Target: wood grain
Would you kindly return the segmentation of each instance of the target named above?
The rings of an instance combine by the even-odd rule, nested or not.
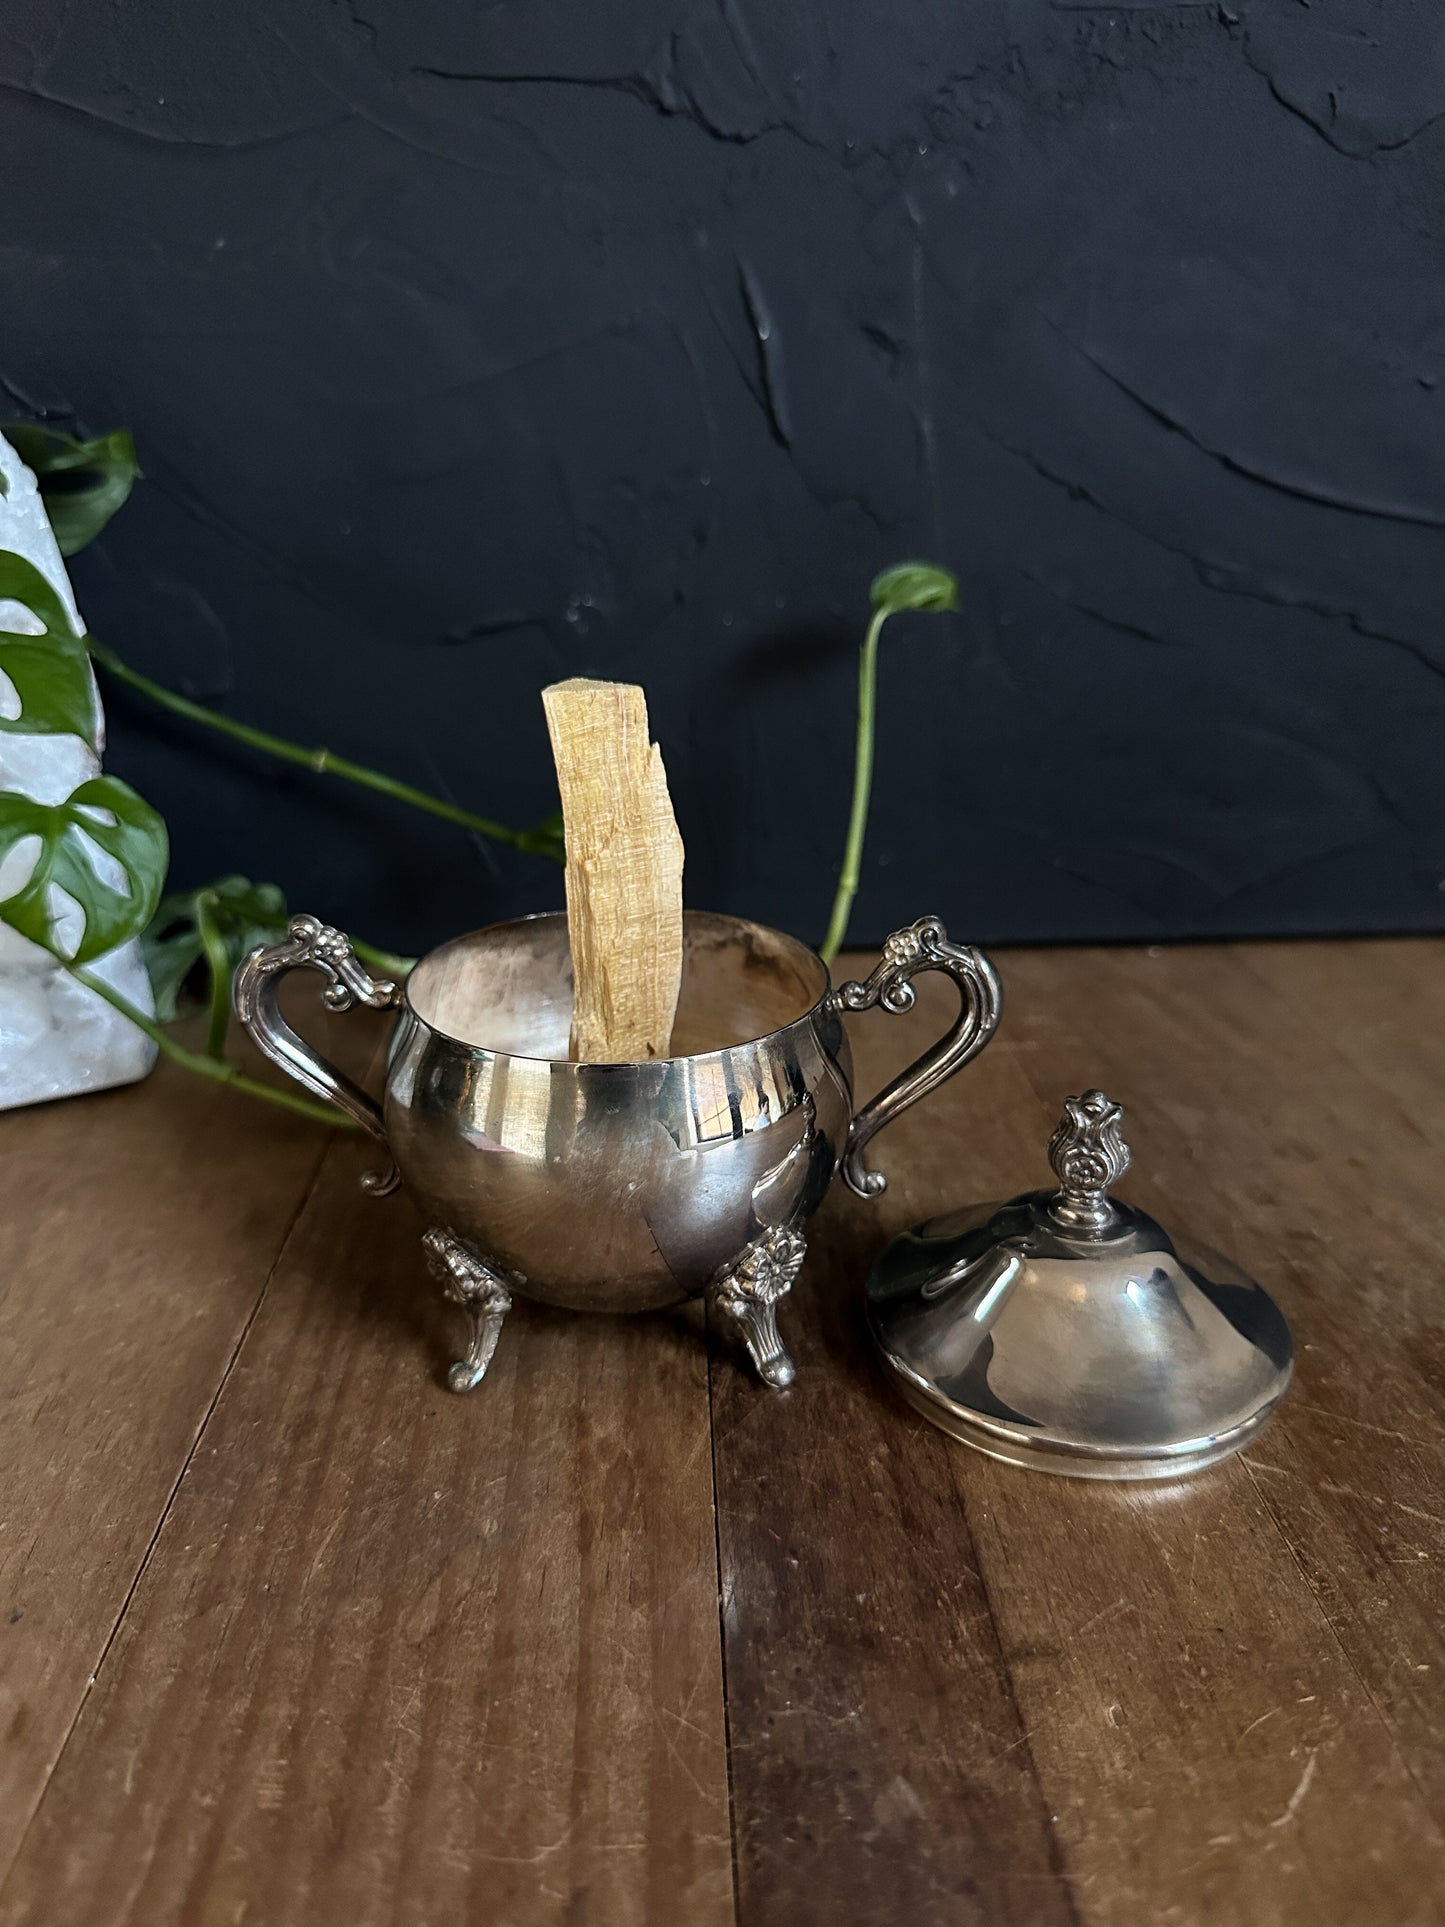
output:
[[[1090,951],[1012,959],[1013,1042],[1041,1099],[1094,1080],[1131,1108],[1124,1128],[1136,1151],[1128,1192],[1162,1218],[1230,1251],[1274,1289],[1296,1328],[1299,1375],[1278,1419],[1243,1461],[1182,1490],[1178,1504],[1149,1513],[1155,1543],[1121,1569],[1155,1581],[1165,1602],[1187,1564],[1191,1618],[1175,1626],[1156,1618],[1114,1663],[1120,1682],[1166,1691],[1165,1661],[1198,1663],[1202,1631],[1234,1628],[1252,1678],[1223,1664],[1190,1734],[1212,1738],[1239,1777],[1211,1788],[1188,1745],[1175,1747],[1178,1869],[1191,1869],[1190,1919],[1435,1921],[1442,1917],[1440,1802],[1422,1768],[1439,1762],[1441,1569],[1419,1555],[1421,1521],[1390,1506],[1391,1491],[1440,1489],[1441,1376],[1432,1363],[1429,1242],[1441,1227],[1438,1183],[1419,1154],[1421,1114],[1439,1106],[1420,1091],[1413,1107],[1353,1062],[1368,946],[1357,946],[1349,997],[1306,995],[1315,949],[1298,945],[1286,996],[1268,994],[1247,950],[1200,946],[1161,951]],[[1410,1021],[1428,1031],[1438,946],[1417,945]],[[1208,1851],[1189,1860],[1189,1827],[1207,1818],[1212,1796],[1216,1819],[1195,1836]],[[1398,1420],[1412,1411],[1427,1417],[1407,1438]],[[1072,1782],[1078,1756],[1065,1752],[1059,1773]],[[1112,1828],[1102,1856],[1117,1860],[1120,1835]],[[1150,1851],[1161,1856],[1170,1834],[1158,1827]],[[1211,1595],[1197,1629],[1201,1575]],[[1357,1476],[1367,1426],[1369,1475]],[[1378,1161],[1369,1148],[1386,1142],[1397,1155]]]
[[[574,984],[570,1053],[575,1061],[614,1063],[666,1057],[669,1053],[681,982],[683,955],[682,886],[684,851],[673,812],[660,747],[651,741],[645,695],[638,685],[575,678],[547,687],[542,693],[561,797],[566,847],[565,889]]]
[[[1445,1247],[1445,1088],[1432,1074],[1445,1065],[1445,980],[1440,947],[1416,942],[1198,948],[1158,953],[1078,952],[1078,970],[1064,981],[1038,969],[1038,957],[1020,958],[1015,973],[1037,1064],[1045,1053],[1079,1064],[1088,1052],[1115,1095],[1134,1104],[1141,1149],[1130,1184],[1142,1202],[1236,1255],[1271,1285],[1294,1323],[1299,1347],[1297,1380],[1275,1424],[1244,1461],[1341,1645],[1435,1813],[1445,1812],[1445,1327],[1440,1308],[1440,1253]],[[1099,1002],[1112,1009],[1127,993],[1129,1024],[1100,1031],[1092,1016]]]
[[[808,1262],[780,1317],[800,1372],[789,1393],[764,1400],[740,1371],[714,1366],[714,1432],[739,1892],[742,1927],[906,1920],[920,1927],[1070,1922],[1075,1914],[962,1495],[968,1472],[962,1449],[912,1417],[879,1380],[861,1321],[861,1279],[885,1238],[961,1193],[987,1192],[1020,1166],[1005,1141],[1019,1108],[1019,1078],[1007,1055],[983,1057],[957,1084],[946,1111],[916,1112],[880,1138],[875,1163],[891,1177],[877,1206],[834,1192],[813,1223]],[[853,1024],[860,1097],[944,1026],[945,1004],[924,979],[914,1017]]]
[[[1068,1917],[1084,1923],[1438,1921],[1445,1859],[1435,1813],[1361,1662],[1342,1642],[1291,1521],[1242,1464],[1154,1494],[1096,1490],[995,1466],[945,1442],[873,1385],[856,1323],[860,1283],[883,1232],[969,1197],[1007,1194],[1047,1178],[1043,1147],[1063,1095],[1098,1082],[1135,1107],[1139,1200],[1229,1248],[1276,1284],[1308,1346],[1314,1320],[1278,1264],[1300,1223],[1241,1219],[1238,1192],[1263,1185],[1269,1132],[1249,1127],[1235,1146],[1236,1106],[1250,1113],[1251,1066],[1279,1081],[1281,1015],[1241,1025],[1238,980],[1218,952],[1133,952],[1002,957],[1011,1006],[1000,1041],[945,1094],[888,1132],[879,1159],[894,1177],[874,1228],[862,1206],[832,1198],[816,1222],[813,1255],[784,1318],[801,1366],[794,1414],[746,1408],[719,1380],[715,1445],[725,1586],[730,1717],[743,1926],[840,1918],[885,1919],[889,1894],[918,1921]],[[1329,1076],[1349,1109],[1351,1070],[1315,1040],[1315,1087],[1287,1054],[1284,1192],[1303,1216],[1304,1111]],[[854,1032],[863,1089],[944,1021],[948,997],[932,984],[896,1030],[863,1020]],[[1349,1244],[1337,1249],[1320,1323],[1350,1333]],[[968,1648],[940,1609],[945,1571],[973,1597]],[[1336,1539],[1315,1562],[1357,1586],[1356,1547]],[[1396,1327],[1395,1344],[1418,1351],[1420,1299]],[[859,1613],[871,1598],[887,1604],[860,1641]],[[1284,1422],[1257,1449],[1273,1463]],[[1159,1108],[1193,1130],[1155,1129]],[[1415,1597],[1404,1623],[1424,1636]],[[1440,1390],[1416,1386],[1438,1414]]]
[[[457,1335],[423,1271],[416,1217],[404,1199],[368,1200],[356,1190],[364,1149],[338,1143],[283,1257],[169,1516],[121,1633],[38,1814],[4,1902],[6,1925],[181,1921],[509,1922],[724,1923],[733,1917],[704,1345],[686,1320],[607,1321],[515,1310],[483,1390],[464,1399],[440,1389],[440,1365]]]
[[[364,1147],[337,1140],[266,1284],[321,1142],[304,1126],[175,1079],[0,1121],[3,1506],[0,1678],[25,1716],[0,1758],[0,1829],[25,1840],[0,1901],[2,1927],[476,1920],[507,1927],[774,1924],[1072,1927],[1426,1927],[1445,1920],[1445,1364],[1440,1267],[1445,1240],[1445,945],[1398,942],[1009,953],[999,958],[1010,1001],[1001,1035],[979,1062],[878,1141],[891,1189],[875,1204],[834,1193],[813,1223],[808,1264],[780,1316],[801,1373],[786,1395],[764,1393],[723,1333],[708,1364],[693,1318],[592,1321],[517,1306],[485,1387],[460,1401],[438,1387],[453,1330],[422,1271],[410,1207],[356,1195]],[[1177,1488],[1110,1491],[994,1466],[924,1425],[878,1377],[858,1315],[862,1277],[886,1236],[934,1210],[1044,1182],[1046,1138],[1063,1095],[1095,1083],[1126,1104],[1128,1196],[1233,1254],[1275,1291],[1295,1326],[1300,1372],[1277,1420],[1244,1457]],[[926,978],[913,1014],[856,1021],[860,1096],[945,1025],[952,993]]]
[[[313,1180],[329,1137],[324,1128],[205,1083],[163,1062],[143,1085],[0,1115],[0,1871],[8,1866],[112,1634],[133,1582],[285,1236]]]

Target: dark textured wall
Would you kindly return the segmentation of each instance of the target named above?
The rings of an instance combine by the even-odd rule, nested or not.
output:
[[[937,907],[960,933],[994,939],[1433,926],[1445,921],[1445,461],[1445,19],[1437,0],[1291,0],[1109,7],[1064,0],[285,0],[87,5],[10,0],[0,21],[0,370],[12,410],[136,429],[148,481],[75,575],[91,626],[145,668],[283,732],[345,750],[493,814],[527,822],[553,806],[539,685],[572,672],[644,681],[689,846],[689,900],[821,932],[847,806],[855,643],[873,570],[916,552],[959,570],[965,613],[898,623],[886,647],[875,825],[855,929],[863,937]],[[234,868],[282,881],[294,901],[399,946],[561,896],[558,872],[339,788],[220,749],[112,697],[112,761],[169,813],[178,883]]]

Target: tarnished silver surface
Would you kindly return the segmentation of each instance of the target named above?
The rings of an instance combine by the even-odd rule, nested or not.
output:
[[[342,1013],[359,1003],[375,1009],[393,1008],[401,1002],[401,992],[390,980],[372,978],[354,954],[348,936],[308,915],[292,916],[285,941],[256,949],[239,964],[232,986],[234,1012],[262,1053],[317,1097],[336,1103],[385,1147],[387,1143],[381,1108],[359,1085],[325,1060],[292,1029],[280,1012],[276,998],[281,977],[294,968],[311,968],[327,978],[322,1000],[331,1011]],[[365,1173],[362,1186],[376,1195],[387,1195],[400,1181],[394,1162],[383,1171]]]
[[[552,914],[490,927],[442,946],[415,966],[401,994],[366,977],[343,938],[308,918],[295,918],[287,943],[253,953],[237,975],[236,1010],[262,1050],[315,1093],[332,1098],[387,1143],[408,1186],[447,1244],[431,1253],[460,1293],[456,1249],[507,1289],[574,1310],[637,1311],[672,1305],[709,1289],[739,1322],[765,1378],[786,1384],[792,1367],[776,1333],[776,1302],[802,1262],[802,1224],[821,1200],[851,1138],[851,1060],[840,1011],[880,1001],[897,1010],[912,1002],[910,976],[942,967],[959,979],[969,1007],[944,1043],[887,1089],[861,1116],[862,1142],[976,1051],[997,1022],[997,981],[978,953],[953,949],[936,918],[891,938],[887,959],[865,984],[832,993],[825,964],[796,939],[741,919],[693,912],[685,916],[683,982],[670,1058],[635,1064],[572,1063],[567,1057],[573,993],[565,916]],[[297,965],[326,971],[329,1001],[400,1002],[381,1109],[294,1035],[275,1008],[275,979]]]
[[[431,1272],[442,1284],[445,1297],[463,1308],[470,1323],[470,1339],[465,1357],[450,1366],[447,1385],[455,1392],[472,1391],[482,1380],[494,1355],[503,1322],[513,1303],[509,1286],[449,1232],[434,1226],[424,1234],[423,1245]]]
[[[1014,1464],[1095,1479],[1170,1479],[1207,1467],[1247,1443],[1264,1426],[1290,1381],[1294,1349],[1285,1319],[1267,1293],[1218,1253],[1172,1240],[1151,1217],[1107,1195],[1107,1189],[1129,1165],[1118,1105],[1096,1090],[1070,1099],[1049,1147],[1059,1189],[974,1207],[922,1224],[887,1247],[867,1282],[868,1319],[885,1364],[910,1402],[936,1425],[991,1456]]]
[[[739,1326],[751,1358],[763,1380],[778,1389],[791,1384],[796,1374],[794,1362],[780,1339],[776,1318],[776,1302],[790,1290],[806,1255],[805,1239],[795,1228],[766,1231],[708,1287],[711,1302]]]
[[[1097,1090],[1065,1099],[1065,1110],[1049,1142],[1049,1160],[1060,1187],[1047,1206],[1052,1220],[1071,1229],[1102,1230],[1114,1223],[1118,1213],[1107,1192],[1128,1170],[1132,1157],[1121,1135],[1122,1108]]]
[[[887,1187],[884,1174],[864,1168],[861,1154],[872,1137],[910,1105],[929,1093],[980,1052],[996,1031],[1002,1008],[1002,990],[992,965],[981,951],[952,944],[938,917],[926,917],[887,938],[881,960],[865,981],[848,981],[831,993],[836,1008],[857,1012],[876,1006],[898,1015],[912,1008],[916,999],[912,979],[933,969],[954,978],[960,993],[960,1015],[947,1035],[859,1110],[852,1123],[842,1162],[844,1181],[861,1197],[877,1196]]]

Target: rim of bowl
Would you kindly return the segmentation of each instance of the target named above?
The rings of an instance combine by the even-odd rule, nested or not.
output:
[[[566,910],[533,912],[461,933],[433,947],[412,968],[403,987],[404,1006],[411,1017],[433,1035],[468,1052],[578,1071],[598,1072],[655,1069],[662,1066],[700,1061],[734,1051],[755,1047],[781,1035],[813,1016],[833,988],[831,969],[811,946],[789,933],[730,913],[684,909],[684,922],[693,917],[761,931],[795,948],[821,974],[822,984],[812,1001],[786,1022],[737,1043],[717,1046],[709,1050],[659,1058],[578,1062],[569,1058],[546,1057],[463,1040],[419,1013],[411,999],[411,984],[420,968],[447,949],[474,939],[546,922],[566,923]]]

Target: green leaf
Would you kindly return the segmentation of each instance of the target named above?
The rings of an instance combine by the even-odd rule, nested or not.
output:
[[[34,474],[62,555],[68,557],[78,552],[97,536],[128,497],[140,473],[132,434],[122,428],[90,440],[81,440],[51,427],[33,423],[0,424],[0,430]]]
[[[912,561],[898,564],[880,573],[872,583],[870,592],[873,608],[891,614],[909,611],[941,612],[958,610],[959,604],[957,579],[945,569],[925,562]]]
[[[62,600],[37,567],[16,552],[0,550],[0,601],[15,600],[27,607],[45,627],[39,636],[0,630],[0,668],[14,686],[21,708],[18,718],[0,717],[0,732],[74,735],[93,745],[99,729],[98,699],[83,638],[74,627]]]
[[[526,852],[547,857],[560,864],[565,863],[564,820],[560,810],[549,815],[532,828],[518,833],[515,846]]]
[[[168,864],[168,842],[163,818],[118,778],[101,776],[82,783],[62,804],[45,804],[17,791],[0,792],[0,862],[26,838],[39,838],[39,853],[27,881],[0,902],[0,920],[67,962],[88,963],[141,932],[156,909]],[[83,935],[72,953],[60,941],[51,886],[57,886],[79,905],[86,919]],[[119,889],[99,876],[91,854],[92,845],[113,859],[122,871],[125,887]]]
[[[142,935],[143,951],[155,993],[158,1016],[167,1021],[176,1016],[177,1001],[187,978],[205,953],[197,921],[197,899],[206,896],[212,922],[222,937],[232,970],[244,955],[259,944],[275,941],[285,933],[288,912],[282,890],[270,883],[255,884],[243,876],[227,876],[199,890],[167,894]]]
[[[178,1000],[185,981],[203,953],[193,913],[184,922],[165,914],[171,900],[167,899],[142,935],[143,955],[152,986],[157,1017],[166,1023],[176,1018]],[[189,896],[185,900],[189,906],[192,900]]]

